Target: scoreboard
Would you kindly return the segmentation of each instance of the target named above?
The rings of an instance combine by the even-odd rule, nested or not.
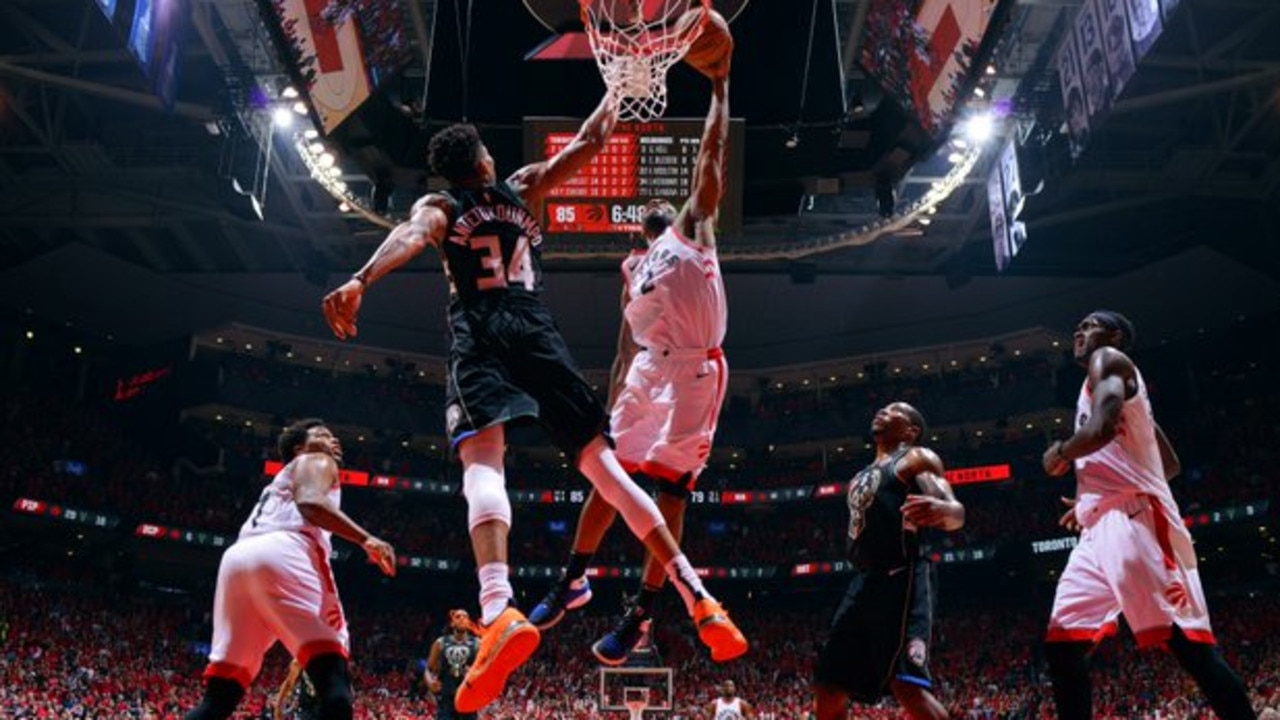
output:
[[[653,199],[666,199],[679,209],[690,196],[705,118],[688,119],[662,119],[646,122],[619,123],[602,151],[566,183],[552,191],[545,201],[543,227],[548,233],[594,235],[638,233],[644,206]],[[742,173],[745,124],[742,119],[730,119],[725,190],[720,206],[718,231],[727,235],[742,232]],[[574,139],[583,121],[570,118],[526,118],[524,124],[525,162],[536,162],[554,156]]]

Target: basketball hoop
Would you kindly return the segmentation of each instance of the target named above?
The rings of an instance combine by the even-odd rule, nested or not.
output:
[[[624,704],[629,713],[630,720],[642,720],[644,711],[649,708],[649,689],[646,687],[626,687],[624,690]]]
[[[667,106],[666,75],[671,66],[682,59],[705,25],[711,0],[578,0],[584,28],[602,76],[610,93],[619,101],[620,120],[645,121],[661,117]]]

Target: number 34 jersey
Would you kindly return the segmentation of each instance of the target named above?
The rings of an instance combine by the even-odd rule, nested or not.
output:
[[[503,181],[494,185],[473,189],[453,188],[442,194],[454,203],[452,224],[441,248],[452,300],[471,307],[489,292],[539,294],[543,286],[540,253],[542,232],[538,221],[511,187]]]
[[[299,510],[295,498],[295,488],[292,475],[297,462],[296,457],[276,474],[270,483],[265,486],[249,516],[241,528],[238,540],[278,531],[299,533],[315,540],[328,556],[331,552],[330,533],[308,522]],[[340,484],[335,482],[327,496],[338,507],[342,498]]]

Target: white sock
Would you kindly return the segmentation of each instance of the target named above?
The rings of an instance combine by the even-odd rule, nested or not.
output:
[[[672,584],[677,590],[685,604],[688,613],[692,615],[696,601],[704,598],[713,599],[704,587],[696,573],[685,555],[681,553],[672,558],[665,566],[665,570]]]
[[[513,596],[513,589],[508,580],[509,568],[507,564],[494,562],[485,564],[479,568],[478,573],[481,588],[479,598],[482,611],[481,623],[488,626],[505,610]]]

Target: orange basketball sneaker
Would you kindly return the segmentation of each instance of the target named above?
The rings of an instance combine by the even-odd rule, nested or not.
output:
[[[493,623],[484,628],[479,649],[475,660],[455,694],[454,705],[458,713],[476,713],[502,693],[509,675],[531,656],[540,643],[540,633],[518,609],[508,606]]]
[[[693,619],[702,643],[710,648],[713,661],[720,663],[727,662],[741,656],[747,652],[749,646],[744,636],[717,601],[707,598],[696,601]]]

